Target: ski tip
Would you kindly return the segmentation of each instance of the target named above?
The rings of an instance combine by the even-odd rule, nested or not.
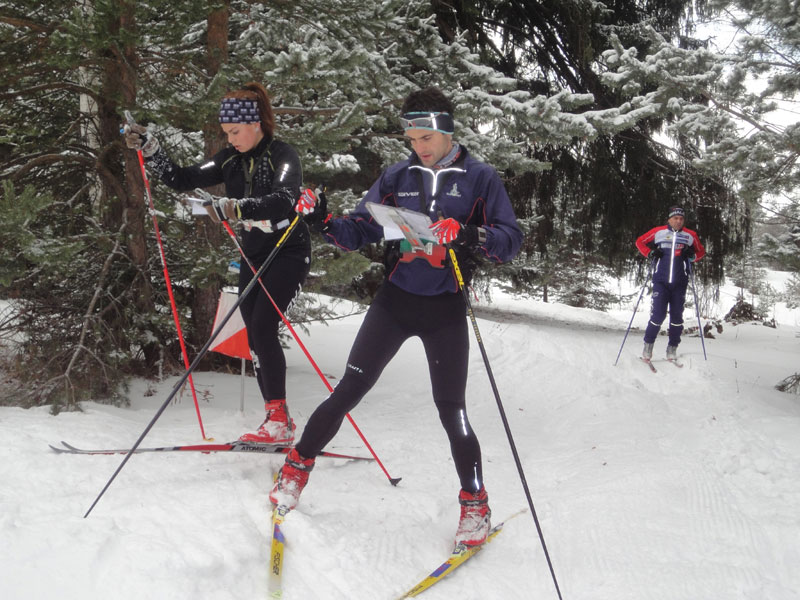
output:
[[[504,519],[505,520],[499,524],[502,525],[506,522],[528,512],[528,508],[522,508],[520,509]]]
[[[528,512],[528,508],[522,508],[508,516],[502,521],[493,526],[490,530],[490,537],[502,530],[504,526],[511,520],[519,516]]]
[[[654,374],[658,371],[652,363],[651,360],[644,357],[640,357],[640,360],[646,364]]]
[[[389,480],[392,486],[397,486],[398,484],[402,479],[403,478],[390,478]]]

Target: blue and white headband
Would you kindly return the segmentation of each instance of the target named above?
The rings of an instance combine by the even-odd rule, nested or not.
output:
[[[256,101],[237,98],[222,98],[219,114],[219,123],[253,123],[261,121],[260,113]]]
[[[403,114],[400,119],[402,127],[406,130],[411,129],[423,129],[437,131],[446,134],[454,134],[454,121],[451,114],[444,112],[428,112],[411,112]]]

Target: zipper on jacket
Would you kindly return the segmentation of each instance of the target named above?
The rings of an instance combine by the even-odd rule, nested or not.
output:
[[[675,248],[677,237],[677,232],[670,227],[673,233],[672,240],[670,258],[670,266],[669,283],[671,284],[673,281],[673,271],[675,259]]]
[[[458,167],[447,167],[436,170],[417,165],[410,165],[408,170],[417,169],[424,172],[430,173],[432,177],[432,189],[431,196],[432,200],[431,204],[427,209],[430,214],[436,215],[436,203],[438,196],[438,177],[441,175],[448,175],[453,172],[460,173],[465,173],[466,169]]]

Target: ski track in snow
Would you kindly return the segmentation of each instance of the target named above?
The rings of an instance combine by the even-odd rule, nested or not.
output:
[[[753,470],[758,473],[758,458],[753,458],[750,473],[728,473],[704,462],[704,455],[726,447],[728,440],[754,439],[743,448],[734,449],[723,463],[747,461],[760,444],[766,449],[760,463],[766,467],[772,464],[774,440],[755,435],[726,404],[743,398],[720,396],[718,388],[725,385],[701,355],[682,356],[683,370],[662,361],[655,376],[630,358],[630,345],[621,362],[624,379],[617,377],[604,365],[597,363],[595,356],[612,356],[608,351],[622,340],[614,327],[595,327],[591,322],[583,323],[572,332],[577,343],[563,344],[564,320],[514,314],[500,322],[536,323],[537,333],[519,344],[521,336],[504,336],[500,326],[493,325],[492,341],[512,339],[499,353],[499,362],[519,366],[511,357],[517,352],[532,359],[531,378],[537,379],[537,372],[558,373],[584,363],[587,369],[567,387],[555,376],[553,393],[539,384],[530,392],[532,402],[556,405],[560,402],[590,404],[585,398],[593,397],[599,411],[633,411],[644,419],[657,417],[666,431],[661,439],[635,440],[627,452],[634,453],[649,472],[640,475],[631,473],[610,486],[621,485],[620,494],[599,519],[605,522],[605,533],[590,531],[589,538],[598,544],[593,567],[599,573],[624,571],[625,563],[616,564],[603,557],[602,540],[617,539],[623,547],[642,549],[652,569],[628,572],[623,590],[616,590],[616,597],[663,598],[663,587],[671,585],[670,598],[719,598],[738,597],[742,590],[761,589],[784,595],[787,591],[762,580],[764,571],[784,562],[771,549],[771,536],[766,533],[759,514],[751,514],[734,499],[764,488],[763,481],[752,481]],[[712,399],[721,417],[709,416],[707,424],[724,426],[735,431],[702,432],[702,439],[686,429],[686,423],[704,416],[696,414],[709,408],[701,400]],[[662,526],[658,515],[648,519],[647,528],[627,529],[625,517],[663,505],[666,496],[669,511]],[[738,553],[736,564],[714,560],[715,549],[723,546]],[[783,507],[789,520],[798,499],[796,486]],[[606,443],[625,446],[626,433],[615,430]],[[641,344],[641,331],[633,330],[626,341],[637,351]],[[686,559],[698,569],[697,578],[685,578]],[[699,345],[699,338],[685,337],[682,348]],[[795,462],[782,463],[788,471],[799,472]],[[640,389],[642,405],[629,405]],[[604,505],[608,505],[609,484],[603,485]],[[800,443],[792,445],[790,456],[798,457]],[[575,438],[575,430],[563,431],[564,439]],[[634,387],[633,396],[621,391],[620,387]],[[678,556],[680,560],[662,560],[662,556]],[[666,344],[662,335],[659,350],[663,352]],[[776,509],[771,496],[769,505],[773,515]],[[613,506],[621,509],[615,519]],[[701,579],[704,585],[698,590],[697,579]],[[611,426],[600,419],[598,426]],[[630,490],[637,491],[631,503]],[[655,448],[644,445],[656,441]],[[619,528],[608,527],[617,522]]]
[[[632,329],[617,367],[612,366],[628,321],[590,311],[515,304],[511,313],[481,310],[480,329],[564,600],[797,600],[800,596],[800,516],[800,402],[767,387],[792,371],[800,353],[790,331],[767,332],[744,324],[706,342],[710,360],[704,361],[699,338],[685,337],[679,352],[684,369],[660,362],[654,375],[639,360],[642,329]],[[46,445],[63,439],[82,447],[130,446],[167,395],[175,378],[159,383],[133,382],[130,409],[86,403],[84,412],[51,417],[45,409],[0,409],[0,533],[0,598],[157,598],[184,599],[264,597],[271,528],[266,496],[282,457],[272,455],[171,453],[133,456],[88,520],[81,518],[122,457],[55,455]],[[448,557],[458,517],[458,485],[447,442],[431,400],[427,366],[419,340],[409,340],[352,416],[399,485],[393,488],[376,464],[319,459],[298,508],[285,521],[284,599],[392,600]],[[557,598],[531,513],[511,520],[497,539],[463,567],[425,593],[426,600]],[[495,523],[528,506],[481,356],[473,335],[468,390],[468,413],[482,445],[486,483]],[[244,414],[239,412],[239,377],[200,373],[195,378],[207,433],[224,442],[259,424],[260,410],[255,383],[249,378]],[[324,372],[339,376],[362,315],[317,328],[304,341]],[[288,352],[290,409],[300,432],[311,411],[328,393],[297,348]],[[160,418],[144,445],[198,442],[200,436],[189,391]],[[329,450],[367,453],[347,420]],[[663,354],[667,342],[661,336],[655,350]]]

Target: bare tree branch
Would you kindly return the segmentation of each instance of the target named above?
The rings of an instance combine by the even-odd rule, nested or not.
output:
[[[73,387],[70,377],[73,369],[83,351],[88,351],[85,345],[86,338],[94,318],[93,314],[97,303],[106,290],[104,285],[112,265],[120,250],[122,235],[127,225],[126,213],[123,213],[122,222],[115,238],[115,244],[107,256],[98,277],[93,296],[84,314],[80,335],[64,373],[50,380],[46,385],[53,386],[60,380],[64,380],[65,392],[68,399],[68,406],[72,407],[75,403]],[[102,364],[102,360],[95,358]]]
[[[11,99],[24,95],[28,95],[43,91],[47,91],[59,89],[73,91],[79,94],[85,94],[92,97],[96,101],[99,99],[96,91],[84,86],[69,82],[61,82],[57,83],[50,83],[12,91],[0,94],[0,100]]]

